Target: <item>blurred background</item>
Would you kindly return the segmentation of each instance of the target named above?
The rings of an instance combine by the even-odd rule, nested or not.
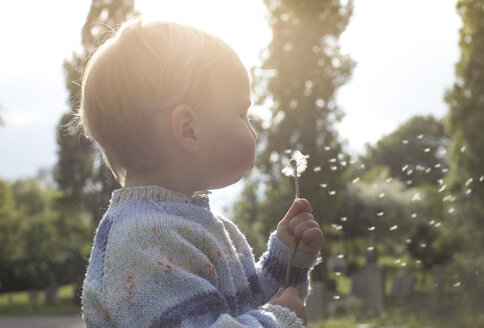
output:
[[[314,289],[307,306],[312,327],[484,327],[484,139],[480,133],[484,122],[484,0],[299,0],[205,0],[156,1],[152,0],[32,1],[0,2],[0,183],[0,327],[81,327],[79,294],[96,228],[108,204],[112,190],[119,187],[101,163],[100,155],[82,136],[70,134],[64,127],[78,107],[80,74],[88,54],[112,30],[128,18],[141,14],[150,19],[166,19],[190,24],[220,36],[236,50],[251,74],[253,104],[250,113],[258,134],[257,162],[255,168],[235,185],[212,192],[212,210],[231,219],[245,232],[257,258],[265,249],[267,238],[294,199],[293,181],[281,173],[294,149],[308,155],[308,168],[300,178],[302,197],[309,199],[325,234],[324,261],[312,273]]]

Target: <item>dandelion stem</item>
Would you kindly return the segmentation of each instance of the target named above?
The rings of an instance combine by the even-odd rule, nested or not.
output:
[[[295,181],[295,190],[296,194],[295,196],[296,198],[300,198],[299,185],[298,173],[297,168],[297,163],[295,160],[291,160],[290,163],[294,171],[294,176],[293,174]]]

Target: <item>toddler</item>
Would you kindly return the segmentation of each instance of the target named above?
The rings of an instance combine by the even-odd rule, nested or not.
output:
[[[323,240],[321,229],[312,216],[309,201],[296,199],[269,239],[268,249],[256,263],[244,236],[231,221],[212,215],[207,195],[203,190],[221,188],[236,182],[253,166],[256,136],[247,118],[247,111],[251,105],[248,73],[234,51],[218,38],[189,26],[168,22],[145,22],[138,18],[125,24],[93,54],[85,70],[82,83],[82,98],[78,119],[84,133],[97,144],[105,162],[123,187],[113,192],[109,207],[98,227],[85,280],[82,298],[83,316],[87,327],[302,327],[306,320],[303,300],[307,297],[309,284],[308,273],[318,260]],[[297,239],[300,243],[292,262],[290,288],[283,288],[287,263]]]

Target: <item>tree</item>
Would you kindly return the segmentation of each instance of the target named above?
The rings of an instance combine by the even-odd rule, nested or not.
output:
[[[446,180],[452,202],[449,206],[454,218],[453,232],[460,237],[461,251],[455,257],[455,272],[462,290],[462,296],[460,302],[473,311],[473,315],[479,314],[484,306],[483,300],[484,283],[482,277],[482,272],[484,268],[484,258],[481,251],[484,246],[484,186],[484,138],[482,138],[482,128],[484,121],[484,46],[484,0],[459,0],[457,4],[457,10],[461,17],[463,23],[460,32],[460,43],[461,57],[455,67],[456,76],[454,85],[447,91],[445,99],[449,106],[449,113],[447,117],[447,127],[451,137],[451,142],[449,152],[449,173]]]
[[[70,94],[69,101],[71,108],[69,112],[63,115],[57,129],[58,154],[59,158],[55,170],[55,179],[60,188],[65,192],[65,203],[83,202],[92,214],[95,220],[99,220],[103,214],[105,206],[109,200],[111,193],[118,185],[105,165],[103,165],[100,153],[92,147],[91,142],[77,131],[72,131],[67,128],[77,110],[80,100],[80,84],[83,68],[92,52],[125,21],[135,15],[134,0],[115,0],[111,1],[93,0],[90,10],[82,31],[82,53],[73,53],[72,59],[64,61],[64,68],[66,76],[66,86]]]
[[[443,122],[436,120],[432,115],[427,116],[416,116],[399,126],[395,131],[379,140],[375,146],[368,146],[366,155],[362,159],[368,169],[378,165],[384,165],[390,167],[390,175],[403,181],[408,183],[408,186],[418,186],[424,184],[438,185],[438,181],[444,178],[447,166],[445,153],[448,145],[448,137],[445,132]]]
[[[259,119],[255,124],[259,129],[259,146],[256,178],[264,184],[250,183],[245,188],[256,188],[256,193],[244,192],[243,196],[257,197],[258,201],[243,199],[234,208],[243,207],[246,212],[257,213],[257,222],[263,222],[265,233],[274,229],[277,223],[292,202],[294,191],[290,178],[282,177],[281,170],[288,162],[287,149],[298,150],[308,155],[311,168],[301,176],[301,195],[311,201],[315,216],[320,219],[320,224],[327,224],[336,213],[339,205],[340,193],[344,186],[343,175],[347,162],[347,156],[342,153],[342,148],[333,124],[341,119],[342,112],[335,102],[335,91],[347,81],[354,65],[350,58],[341,54],[338,39],[348,23],[352,12],[352,0],[346,6],[335,0],[311,0],[305,1],[283,0],[265,0],[269,15],[269,24],[273,32],[273,38],[264,56],[261,70],[253,70],[254,80],[254,89],[258,104],[270,107],[271,113],[270,125],[264,129],[268,122]],[[331,193],[320,187],[321,182],[330,186]],[[324,270],[316,275],[318,280],[324,279]],[[236,217],[237,222],[241,222],[244,217]]]
[[[457,5],[457,9],[463,20],[463,25],[460,31],[460,39],[461,57],[455,68],[456,80],[453,86],[447,93],[445,99],[449,106],[449,113],[447,122],[449,131],[452,137],[452,145],[450,153],[450,167],[449,178],[454,190],[466,191],[465,184],[468,179],[472,179],[472,192],[475,197],[475,201],[484,204],[484,184],[482,180],[484,176],[483,166],[484,162],[484,140],[482,136],[482,127],[484,123],[484,68],[484,59],[482,55],[484,48],[484,7],[484,2],[480,0],[460,0]]]
[[[14,268],[17,261],[18,253],[17,244],[20,239],[19,235],[23,224],[22,215],[21,217],[16,209],[15,200],[10,185],[7,181],[0,180],[0,244],[2,245],[0,248],[0,291],[19,290],[22,286],[15,283],[17,277]]]

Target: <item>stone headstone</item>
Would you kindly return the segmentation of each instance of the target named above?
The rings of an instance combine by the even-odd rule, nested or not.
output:
[[[356,296],[361,299],[363,306],[363,311],[364,311],[370,314],[382,314],[384,311],[384,285],[383,272],[380,266],[370,261],[366,266],[354,273],[352,277],[351,294]]]
[[[309,321],[314,322],[320,321],[324,319],[324,311],[325,313],[324,304],[324,284],[318,281],[314,281],[311,283],[312,289],[311,293],[306,301],[306,308],[308,319]]]
[[[397,300],[405,300],[409,298],[413,294],[415,283],[416,282],[414,277],[409,275],[400,274],[400,275],[395,276],[390,293],[390,297]]]

